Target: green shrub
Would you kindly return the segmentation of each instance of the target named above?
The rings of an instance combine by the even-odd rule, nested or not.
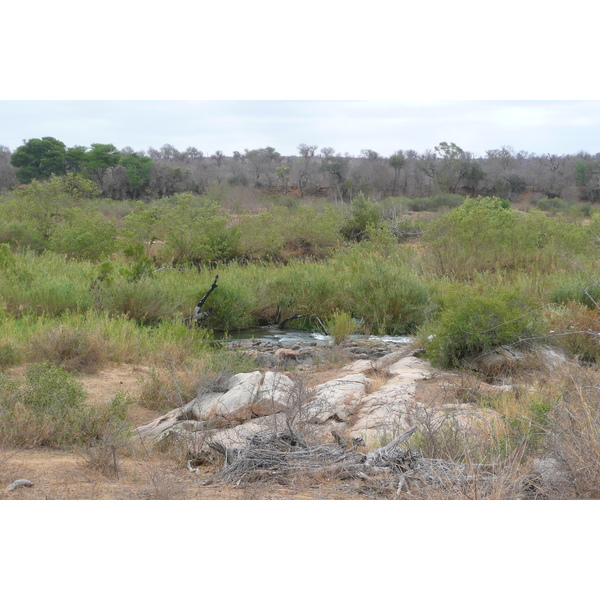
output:
[[[344,236],[349,239],[356,240],[362,239],[369,227],[376,227],[382,222],[382,211],[380,205],[372,201],[361,192],[352,202],[352,215],[343,226],[341,231]]]
[[[501,346],[517,344],[539,332],[538,320],[535,316],[532,303],[520,297],[517,293],[504,291],[483,293],[465,288],[456,290],[447,297],[443,308],[434,323],[420,332],[427,353],[434,365],[446,368],[454,368],[459,366],[462,359],[484,353]]]
[[[423,259],[426,266],[433,269],[437,276],[449,275],[457,279],[470,279],[475,271],[495,271],[519,266],[526,251],[536,244],[524,227],[519,213],[505,206],[507,201],[497,198],[468,198],[462,205],[429,224],[422,239],[426,247]]]
[[[416,212],[427,211],[438,211],[443,208],[450,209],[458,207],[465,201],[465,197],[457,194],[446,193],[424,198],[406,199],[405,202],[406,209]]]
[[[163,260],[171,261],[175,264],[190,264],[198,266],[215,261],[224,261],[236,257],[239,234],[238,228],[228,226],[228,217],[221,216],[219,204],[208,199],[195,197],[190,194],[181,194],[165,200],[156,224],[157,237],[165,243],[158,253]]]
[[[406,264],[402,264],[402,254],[395,255],[395,260],[378,252],[365,251],[362,244],[339,256],[338,262],[331,266],[337,280],[338,307],[362,319],[367,330],[374,333],[395,335],[410,334],[426,321],[433,307],[429,289]]]
[[[114,278],[106,284],[102,283],[96,290],[96,307],[101,311],[107,311],[110,316],[117,317],[122,315],[140,324],[147,325],[155,324],[165,317],[172,316],[176,305],[172,297],[172,291],[158,284],[153,277],[143,277],[137,280],[122,276]]]
[[[36,252],[42,252],[47,246],[47,242],[40,231],[38,230],[33,222],[24,220],[16,219],[8,221],[4,221],[0,219],[0,243],[8,243],[12,249],[30,249]]]
[[[39,363],[29,366],[23,385],[7,384],[5,380],[0,381],[0,410],[3,414],[0,423],[0,441],[7,444],[30,447],[39,446],[48,446],[61,447],[76,444],[84,444],[100,438],[104,431],[125,420],[129,399],[119,396],[107,405],[98,407],[85,404],[86,394],[81,384],[62,368],[48,363]]]
[[[346,340],[354,331],[356,327],[356,323],[350,314],[346,312],[336,311],[325,323],[327,329],[333,340],[336,345]]]
[[[600,285],[595,285],[585,281],[581,280],[564,284],[550,291],[549,296],[550,302],[557,304],[566,304],[570,302],[576,302],[591,309],[596,309],[600,302]]]
[[[560,198],[543,198],[538,201],[536,205],[538,209],[542,211],[547,212],[554,215],[558,213],[568,213],[574,203],[566,201]]]
[[[105,221],[99,213],[90,214],[79,207],[71,210],[65,216],[64,221],[54,227],[50,235],[48,246],[53,251],[71,258],[81,260],[98,261],[113,253],[116,249],[116,226],[110,221]]]
[[[240,226],[239,253],[246,258],[271,260],[284,258],[284,254],[291,255],[323,258],[329,255],[339,246],[341,239],[340,230],[342,219],[339,212],[331,208],[326,208],[322,213],[311,207],[303,206],[293,209],[279,206],[257,215],[247,215],[241,218]]]

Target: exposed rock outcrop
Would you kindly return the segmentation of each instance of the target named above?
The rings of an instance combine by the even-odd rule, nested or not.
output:
[[[488,433],[497,423],[496,412],[464,403],[427,405],[415,400],[416,382],[433,376],[434,372],[428,362],[400,351],[372,360],[360,359],[344,367],[340,376],[308,388],[303,380],[294,381],[287,375],[273,371],[234,374],[219,391],[203,391],[184,407],[174,410],[137,430],[138,437],[146,441],[157,441],[172,433],[189,440],[190,447],[197,448],[213,439],[230,447],[243,447],[248,437],[262,431],[275,431],[310,426],[315,439],[329,437],[332,428],[351,438],[360,437],[368,444],[377,444],[413,426],[426,424],[430,428],[442,427],[446,423],[453,423],[472,433]]]

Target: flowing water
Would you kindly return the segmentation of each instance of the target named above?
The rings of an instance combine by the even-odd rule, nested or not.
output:
[[[289,329],[281,329],[270,327],[262,327],[243,330],[242,331],[230,332],[226,335],[215,332],[215,340],[232,342],[252,339],[265,341],[285,347],[290,347],[298,343],[311,346],[328,346],[332,344],[332,337],[321,333]],[[348,339],[355,340],[360,340],[367,339],[375,341],[381,341],[401,345],[410,343],[413,339],[409,336],[381,336],[351,335]]]

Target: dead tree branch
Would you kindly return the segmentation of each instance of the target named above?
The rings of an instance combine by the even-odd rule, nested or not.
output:
[[[191,316],[187,321],[188,323],[197,322],[202,319],[211,314],[213,310],[212,307],[206,311],[202,311],[201,308],[205,303],[212,292],[218,287],[217,282],[220,275],[217,274],[213,283],[210,288],[205,294],[199,302],[195,308]]]

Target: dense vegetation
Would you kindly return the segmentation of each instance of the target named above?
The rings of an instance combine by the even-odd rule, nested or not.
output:
[[[13,151],[0,145],[0,191],[13,189],[22,183],[73,173],[83,174],[100,186],[103,196],[115,199],[148,199],[166,197],[183,192],[203,195],[214,185],[225,184],[286,194],[291,190],[298,196],[319,195],[335,200],[352,201],[360,192],[377,199],[400,195],[412,199],[422,199],[438,194],[494,196],[514,201],[526,193],[532,202],[543,201],[545,210],[564,210],[577,201],[596,202],[600,200],[600,155],[581,152],[575,155],[535,154],[506,146],[486,151],[483,156],[477,156],[453,143],[442,142],[434,148],[421,153],[414,150],[399,150],[386,157],[371,149],[365,149],[357,156],[336,152],[333,148],[299,144],[297,156],[283,156],[272,147],[235,151],[230,157],[219,151],[206,155],[195,147],[179,150],[169,144],[137,151],[130,147],[119,150],[111,143],[92,143],[89,147],[77,146],[69,148],[62,142],[51,137],[29,140]],[[418,202],[414,206],[426,206],[428,201]],[[445,199],[441,203],[456,201]]]
[[[124,431],[123,421],[130,398],[119,397],[102,409],[85,404],[74,374],[93,372],[111,362],[143,364],[157,368],[141,401],[150,407],[168,408],[186,399],[201,378],[252,368],[247,357],[229,355],[211,342],[213,330],[227,331],[277,323],[293,315],[316,315],[339,342],[350,332],[416,335],[434,365],[456,368],[465,360],[498,347],[523,348],[539,343],[561,349],[585,366],[600,359],[600,271],[600,217],[593,204],[555,199],[514,202],[494,195],[466,197],[447,193],[418,197],[357,193],[345,201],[307,194],[279,193],[214,181],[201,193],[179,192],[143,200],[114,200],[103,195],[102,180],[82,171],[54,174],[22,184],[0,196],[0,409],[3,415],[0,444],[61,446],[110,440],[113,448]],[[557,402],[553,396],[510,407],[494,404],[510,425],[510,436],[498,452],[509,453],[523,436],[537,436]],[[204,307],[213,309],[197,328],[188,326],[193,308],[219,274],[218,286]],[[27,365],[25,380],[19,384],[2,374],[8,367]],[[314,328],[314,318],[295,319],[296,327]],[[183,382],[180,374],[187,371],[197,374]]]

